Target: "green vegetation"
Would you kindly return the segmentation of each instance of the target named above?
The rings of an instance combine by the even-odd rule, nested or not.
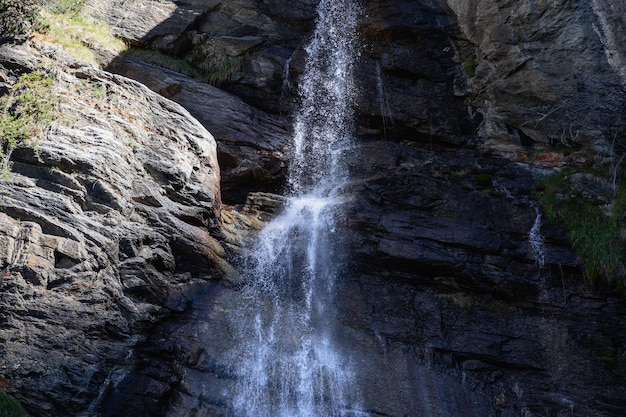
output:
[[[209,84],[218,86],[233,79],[236,74],[240,71],[245,59],[245,55],[237,56],[230,56],[221,48],[217,47],[214,43],[209,42],[195,47],[188,53],[182,57],[176,57],[168,55],[158,51],[138,48],[130,48],[125,51],[126,55],[133,56],[145,61],[161,67],[169,69]]]
[[[61,45],[74,57],[89,63],[97,64],[97,60],[94,54],[94,46],[100,45],[116,54],[127,48],[121,40],[114,37],[107,25],[90,17],[83,13],[84,4],[85,0],[52,0],[48,1],[36,0],[0,0],[0,43],[11,41],[23,41],[34,33],[53,43]]]
[[[186,58],[189,62],[200,70],[203,80],[208,83],[214,85],[219,85],[225,82],[231,81],[239,70],[240,71],[245,59],[245,55],[232,56],[227,53],[224,47],[215,42],[208,41],[197,46],[188,54]]]
[[[5,417],[26,417],[27,413],[19,403],[7,394],[4,391],[0,390],[0,416]]]
[[[0,43],[11,41],[21,41],[25,39],[34,31],[41,30],[42,26],[39,16],[38,1],[34,0],[0,0]]]
[[[491,187],[492,185],[492,175],[488,173],[479,173],[475,175],[475,181],[478,186],[483,187]]]
[[[10,93],[0,98],[0,157],[1,161],[0,172],[6,178],[10,169],[10,155],[16,147],[23,144],[35,146],[34,138],[44,126],[52,121],[54,117],[57,98],[51,91],[53,87],[53,79],[40,71],[35,71],[21,76],[13,87]]]
[[[446,294],[437,294],[437,298],[451,302],[456,305],[460,308],[467,311],[471,309],[475,304],[474,298],[470,295],[462,292]]]
[[[0,0],[0,27],[3,40],[31,36],[62,46],[69,54],[82,61],[98,65],[94,50],[99,46],[115,53],[119,53],[126,48],[124,43],[112,35],[108,26],[83,14],[84,0],[53,0],[45,2],[38,0]],[[38,70],[20,76],[9,93],[0,98],[0,175],[7,179],[11,166],[10,158],[13,151],[19,146],[24,145],[31,146],[36,149],[36,138],[40,131],[57,116],[55,109],[59,99],[53,90],[54,79],[43,70]]]
[[[158,51],[138,48],[130,48],[125,51],[126,56],[127,55],[138,58],[144,61],[182,74],[191,77],[198,78],[200,75],[197,70],[193,68],[191,64],[183,58],[177,58],[162,53]]]
[[[477,59],[476,55],[472,54],[466,58],[462,64],[463,71],[466,76],[470,77],[470,78],[475,76],[477,65]]]
[[[610,346],[606,355],[599,356],[598,359],[602,365],[605,370],[610,371],[614,371],[623,364],[626,359],[626,350],[621,349],[618,351],[614,346]]]
[[[622,186],[616,196],[611,213],[605,213],[602,208],[584,200],[571,186],[571,177],[575,172],[570,169],[564,169],[560,173],[546,177],[537,183],[533,194],[542,207],[551,222],[564,225],[569,231],[573,247],[583,264],[587,275],[596,283],[604,281],[619,287],[623,287],[624,266],[626,258],[626,251],[623,243],[620,239],[620,217],[623,216],[626,205],[626,187]]]
[[[41,12],[41,17],[47,29],[39,35],[46,41],[62,46],[72,56],[80,60],[97,66],[100,64],[94,50],[105,49],[116,55],[127,49],[125,43],[113,35],[108,25],[89,16],[82,12],[84,1],[57,0],[47,4]]]
[[[46,9],[53,13],[58,14],[76,14],[80,13],[83,9],[86,0],[49,0],[44,3]]]

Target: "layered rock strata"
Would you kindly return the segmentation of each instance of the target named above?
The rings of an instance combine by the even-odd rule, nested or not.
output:
[[[142,333],[169,312],[164,306],[167,295],[191,284],[219,278],[228,270],[220,213],[219,171],[214,138],[185,109],[131,80],[60,58],[63,52],[16,46],[2,49],[0,63],[7,78],[46,66],[54,80],[53,93],[60,97],[57,120],[36,138],[36,147],[24,146],[13,151],[10,178],[1,182],[0,212],[1,323],[2,379],[35,416],[75,415],[87,409],[113,366],[127,364]],[[54,67],[46,54],[55,55]]]

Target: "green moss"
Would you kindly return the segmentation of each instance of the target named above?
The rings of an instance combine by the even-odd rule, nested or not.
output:
[[[0,390],[0,416],[5,417],[26,417],[27,414],[23,407],[15,400],[7,394],[4,391]]]
[[[500,300],[493,299],[491,300],[485,300],[480,303],[480,307],[481,307],[485,310],[496,314],[502,316],[510,314],[519,314],[520,312],[515,305],[508,304],[507,302]]]
[[[52,121],[55,116],[56,96],[53,92],[53,79],[40,71],[34,71],[21,76],[13,87],[10,93],[0,98],[0,158],[2,162],[0,173],[6,178],[10,169],[10,155],[16,147],[24,144],[35,147],[36,143],[34,138],[44,126]]]
[[[464,310],[468,311],[474,306],[475,302],[474,298],[470,295],[465,293],[459,292],[460,293],[444,294],[437,294],[437,298],[451,302],[459,307]]]
[[[618,362],[619,356],[616,349],[611,346],[607,354],[602,356],[598,357],[598,359],[601,363],[604,369],[608,371],[614,371],[618,366]],[[624,357],[623,353],[621,356]]]
[[[617,286],[623,286],[624,263],[626,259],[624,244],[620,239],[620,231],[619,218],[623,215],[626,204],[626,191],[623,186],[615,198],[612,213],[606,214],[600,207],[583,200],[571,187],[571,177],[575,171],[566,169],[559,173],[545,178],[537,183],[533,195],[541,205],[547,216],[551,222],[564,225],[569,232],[573,248],[577,253],[585,269],[586,274],[595,282],[607,282]]]
[[[488,187],[492,186],[492,177],[490,174],[486,173],[477,173],[475,177],[476,184],[481,187]]]
[[[463,72],[467,77],[474,77],[476,72],[477,64],[477,59],[476,55],[472,54],[466,58],[462,64]]]

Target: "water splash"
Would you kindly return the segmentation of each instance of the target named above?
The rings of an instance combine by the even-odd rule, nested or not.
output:
[[[349,175],[347,160],[352,145],[354,86],[352,74],[356,56],[356,31],[358,7],[352,0],[322,0],[318,6],[318,20],[312,40],[306,49],[308,59],[299,86],[301,107],[295,121],[294,144],[288,176],[289,199],[284,211],[261,232],[244,263],[248,284],[242,291],[246,302],[242,307],[245,317],[253,317],[253,323],[234,323],[241,343],[232,353],[239,379],[233,405],[235,415],[245,417],[308,417],[355,416],[356,393],[352,391],[354,376],[348,358],[340,352],[336,339],[335,284],[342,267],[341,245],[335,232],[336,222],[345,199],[340,192]]]

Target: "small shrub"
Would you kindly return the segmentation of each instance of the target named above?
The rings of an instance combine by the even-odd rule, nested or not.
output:
[[[437,298],[451,302],[456,305],[460,308],[467,311],[471,310],[475,303],[474,299],[471,295],[459,292],[460,293],[442,294],[437,294]]]
[[[83,9],[85,1],[83,0],[52,0],[45,2],[45,8],[53,13],[60,14],[76,14],[80,13]]]
[[[38,1],[34,0],[0,0],[0,43],[11,41],[23,41],[34,31],[39,30],[43,27],[39,15]]]
[[[170,56],[155,50],[151,50],[138,48],[130,48],[124,53],[127,55],[138,58],[149,63],[192,77],[197,77],[198,75],[197,71],[192,67],[190,63],[183,59]]]
[[[232,81],[236,75],[241,69],[246,56],[244,55],[232,56],[225,52],[224,47],[212,41],[209,41],[193,48],[186,58],[193,66],[199,69],[200,77],[204,81],[212,85],[218,86],[226,82]]]
[[[15,400],[7,394],[4,391],[0,390],[0,416],[5,417],[26,417],[27,414],[23,407]]]
[[[618,368],[619,356],[617,351],[612,345],[609,349],[607,354],[599,357],[598,358],[604,369],[608,371],[613,371]]]
[[[183,58],[174,57],[155,50],[150,50],[138,48],[130,48],[124,53],[130,56],[134,56],[155,65],[172,70],[212,85],[218,86],[226,82],[231,81],[241,68],[245,57],[241,56],[232,57],[226,54],[220,49],[215,49],[212,43],[208,43],[204,45],[196,47]]]
[[[52,91],[53,79],[38,70],[21,76],[13,87],[10,93],[0,98],[0,157],[2,161],[0,172],[6,178],[10,169],[10,156],[14,149],[21,144],[35,145],[34,138],[44,126],[53,120],[55,107],[57,101]]]

